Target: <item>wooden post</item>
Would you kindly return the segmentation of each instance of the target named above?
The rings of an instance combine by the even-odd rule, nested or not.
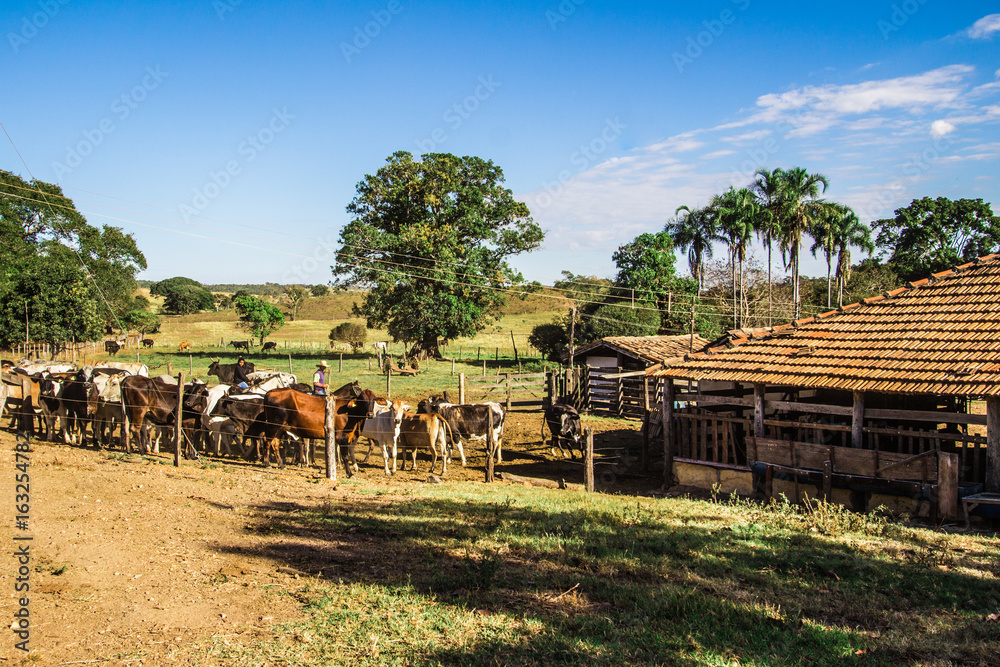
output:
[[[960,506],[958,498],[958,487],[959,467],[958,454],[952,453],[938,452],[938,511],[943,517],[953,520],[960,518]]]
[[[766,385],[762,383],[754,383],[753,387],[754,391],[754,437],[765,437],[765,427],[764,423],[765,413],[765,399]]]
[[[183,371],[178,374],[177,401],[175,421],[174,446],[174,466],[179,468],[180,464],[181,443],[183,436],[182,422],[183,418],[183,400],[184,380]]]
[[[455,358],[453,357],[451,361],[451,376],[454,377],[455,373]]]
[[[167,364],[167,375],[172,375],[172,366],[171,362],[168,361]]]
[[[863,444],[863,427],[865,408],[865,401],[864,392],[855,391],[853,394],[852,434],[852,447],[857,448],[862,448]]]
[[[486,377],[486,360],[484,359],[483,361],[482,376],[485,377]]]
[[[338,372],[342,374],[343,368],[343,354],[342,351],[339,355],[339,365]]]
[[[672,377],[665,377],[664,382],[664,388],[662,396],[662,415],[664,458],[664,490],[668,489],[674,485],[674,454],[676,450],[673,423],[673,410],[675,394],[675,389]]]
[[[466,387],[465,374],[460,372],[459,377],[459,404],[465,404],[466,400]]]
[[[585,429],[586,452],[585,453],[585,487],[587,492],[592,493],[595,491],[594,478],[594,473],[593,430],[590,426]]]
[[[336,437],[335,414],[335,398],[331,395],[327,395],[325,405],[325,422],[324,429],[326,453],[326,478],[331,481],[336,481],[337,477],[336,462]]]
[[[481,346],[478,346],[477,349],[477,362],[481,360]]]
[[[486,437],[486,456],[485,483],[493,483],[494,479],[495,459],[495,450],[496,444],[493,435],[493,417],[492,410],[487,410],[487,417],[488,419]]]
[[[292,374],[292,362],[291,355],[290,353],[286,356],[288,356],[288,364],[289,374]]]
[[[368,360],[368,370],[370,371],[372,370],[371,365],[371,357],[369,357]]]
[[[392,371],[387,364],[386,373],[386,387],[387,397],[391,399],[391,383]]]
[[[556,403],[559,399],[556,387],[557,382],[556,371],[547,372],[547,405],[544,407],[550,407]]]
[[[1000,491],[1000,397],[991,397],[986,399],[987,407],[987,463],[985,479],[985,491],[995,493]]]
[[[571,323],[571,327],[569,343],[569,368],[573,369],[574,365],[575,347],[575,329],[576,307],[572,307]]]
[[[514,336],[513,330],[511,328],[510,332],[515,359],[519,364],[519,357]]]
[[[496,347],[495,350],[495,361],[499,362],[499,347]]]
[[[832,499],[832,461],[828,460],[824,462],[823,477],[823,493],[825,502],[829,503]]]
[[[507,372],[505,381],[506,387],[506,411],[509,413],[511,409],[511,397],[512,389],[511,378],[511,374]]]
[[[193,378],[193,355],[189,353],[189,373]],[[137,353],[137,362],[138,360],[138,351]]]

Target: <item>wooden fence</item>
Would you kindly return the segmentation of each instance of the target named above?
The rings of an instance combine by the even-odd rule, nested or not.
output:
[[[586,394],[585,404],[588,410],[594,414],[630,419],[643,420],[647,412],[651,407],[659,404],[662,394],[662,382],[647,377],[645,371],[624,371],[620,368],[587,368],[581,380]]]

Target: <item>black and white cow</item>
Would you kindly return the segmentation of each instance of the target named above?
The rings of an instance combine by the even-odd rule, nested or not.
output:
[[[583,437],[583,430],[578,410],[570,405],[559,403],[555,403],[546,409],[544,418],[553,440],[552,454],[555,454],[555,446],[558,446],[564,458],[566,449],[563,446],[563,441],[567,442],[568,447],[571,458],[575,459],[574,448],[579,449],[583,458],[584,453],[582,443]]]
[[[436,413],[445,418],[451,430],[453,446],[457,445],[463,467],[466,463],[462,441],[483,441],[485,446],[490,415],[492,412],[493,437],[496,447],[497,462],[502,462],[501,445],[505,413],[502,405],[494,402],[478,404],[465,404],[459,405],[448,403],[437,397],[433,397],[419,401],[417,413]]]

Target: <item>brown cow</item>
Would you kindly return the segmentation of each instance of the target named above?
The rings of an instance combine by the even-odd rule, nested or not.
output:
[[[179,344],[178,352],[185,351],[190,351],[191,347],[191,343],[190,342],[184,341]]]
[[[131,452],[130,439],[134,438],[139,442],[138,451],[145,455],[149,449],[142,430],[143,420],[148,417],[153,424],[162,426],[174,424],[177,404],[177,385],[166,382],[158,378],[150,378],[136,375],[124,378],[121,382],[122,408],[129,426],[125,432],[124,447],[126,452]],[[188,409],[188,404],[206,390],[206,385],[198,381],[185,385],[185,401],[182,423],[186,444],[184,451],[185,458],[197,460],[198,456],[193,444],[200,419],[198,414]]]
[[[289,387],[270,391],[264,397],[263,425],[265,446],[263,461],[266,468],[270,466],[270,454],[274,453],[280,467],[284,466],[278,446],[278,436],[283,432],[288,432],[298,438],[325,439],[325,414],[327,397],[305,394]],[[349,476],[353,475],[354,454],[353,446],[365,418],[369,415],[375,400],[374,394],[368,390],[362,390],[356,381],[338,389],[330,395],[334,401],[336,431],[340,434],[335,443],[341,448],[345,467]]]
[[[413,471],[416,467],[416,455],[417,449],[424,448],[430,450],[432,459],[430,472],[433,473],[439,450],[442,458],[442,476],[446,474],[448,445],[450,430],[447,420],[437,414],[415,414],[405,413],[399,428],[399,439],[402,443],[403,457],[403,470],[405,470],[406,458],[406,449],[412,449]]]

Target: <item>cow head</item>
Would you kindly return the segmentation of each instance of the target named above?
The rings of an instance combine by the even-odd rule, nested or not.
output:
[[[220,368],[219,359],[213,359],[208,369],[207,373],[210,375],[219,376]]]

